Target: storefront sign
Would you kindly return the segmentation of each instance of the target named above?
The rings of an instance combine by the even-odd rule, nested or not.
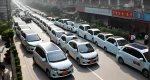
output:
[[[130,19],[133,19],[133,12],[129,11],[116,10],[112,10],[112,16],[117,17]]]
[[[85,10],[85,7],[83,6],[76,6],[76,10],[82,12],[86,11]]]
[[[150,14],[146,13],[144,13],[144,21],[150,21]]]
[[[144,20],[144,13],[140,12],[134,12],[134,19],[143,20]]]
[[[113,11],[106,9],[93,8],[85,7],[85,12],[88,13],[97,14],[101,15],[112,16],[112,13],[111,12]]]

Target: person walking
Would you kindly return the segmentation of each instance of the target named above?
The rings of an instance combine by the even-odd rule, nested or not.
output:
[[[131,35],[130,43],[133,43],[135,40],[135,36],[136,35],[132,34]]]
[[[128,41],[131,42],[131,33],[129,33],[128,36]]]
[[[145,34],[144,40],[144,44],[147,45],[148,43],[148,34]]]

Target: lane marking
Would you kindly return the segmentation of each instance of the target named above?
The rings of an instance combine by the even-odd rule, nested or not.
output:
[[[105,80],[103,79],[97,74],[89,68],[87,67],[91,72],[101,80]]]

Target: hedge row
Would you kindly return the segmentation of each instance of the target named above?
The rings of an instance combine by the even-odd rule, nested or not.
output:
[[[23,79],[22,74],[20,62],[20,57],[19,59],[18,53],[14,44],[12,44],[10,48],[11,52],[14,56],[15,60],[16,71],[17,77],[16,76],[15,80],[22,80]]]

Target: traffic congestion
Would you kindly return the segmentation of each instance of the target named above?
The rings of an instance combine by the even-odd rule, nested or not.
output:
[[[48,77],[53,78],[59,78],[74,75],[74,63],[69,59],[70,57],[80,66],[78,67],[83,67],[87,68],[87,66],[92,65],[98,64],[104,65],[98,62],[105,62],[105,60],[99,59],[102,57],[101,54],[106,55],[106,53],[109,53],[107,57],[111,57],[111,56],[115,57],[113,61],[113,62],[118,63],[120,67],[116,67],[119,68],[125,66],[132,66],[130,67],[126,67],[130,69],[128,70],[135,69],[136,69],[135,73],[142,75],[146,78],[138,79],[140,80],[146,80],[149,76],[149,69],[148,52],[148,48],[143,45],[136,43],[130,43],[124,38],[120,36],[115,36],[114,34],[106,32],[102,32],[102,31],[96,28],[92,28],[88,23],[83,23],[75,22],[70,19],[63,18],[59,17],[54,17],[48,16],[44,13],[38,10],[32,8],[28,6],[24,5],[17,1],[13,2],[16,3],[18,7],[14,10],[15,14],[13,17],[14,26],[14,30],[16,34],[27,53],[33,53],[32,55],[33,65],[37,64],[40,68],[44,70]],[[40,35],[33,30],[32,29],[28,24],[32,24],[30,23],[34,23],[45,32],[44,34],[48,35],[49,40],[46,42],[42,39]],[[99,78],[99,75],[98,75],[89,68],[88,69],[101,80],[111,80],[107,78],[105,79]],[[101,49],[99,50],[104,52],[100,53],[97,49]],[[116,79],[118,78],[114,78],[113,79],[119,80],[122,78]],[[109,76],[110,75],[105,74],[108,78]],[[108,67],[114,67],[110,66],[106,65]],[[127,78],[130,80],[133,78]],[[117,73],[117,71],[112,73]],[[135,78],[135,80],[136,80],[139,78]]]

